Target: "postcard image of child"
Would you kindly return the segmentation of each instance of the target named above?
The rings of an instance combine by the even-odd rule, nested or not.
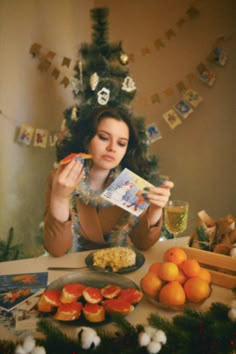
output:
[[[120,207],[134,215],[138,216],[150,205],[145,199],[142,194],[145,187],[151,186],[151,184],[136,174],[129,170],[130,169],[125,168],[120,174],[107,189],[103,192],[101,196],[105,199]]]

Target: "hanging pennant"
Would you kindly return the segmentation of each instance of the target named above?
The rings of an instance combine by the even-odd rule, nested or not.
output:
[[[165,34],[166,37],[169,41],[172,37],[176,37],[176,34],[173,29],[169,29]]]
[[[71,61],[71,59],[66,57],[64,57],[62,61],[62,64],[60,65],[68,67],[69,68]]]
[[[51,74],[55,79],[59,79],[58,78],[60,74],[60,71],[56,68],[54,68]]]
[[[161,39],[159,38],[156,40],[155,40],[154,44],[157,50],[161,50],[160,49],[165,47],[165,45]]]
[[[69,79],[65,76],[64,77],[61,81],[60,84],[61,84],[66,88],[69,84],[70,83]]]
[[[33,57],[39,56],[41,48],[41,45],[37,43],[34,43],[30,48],[30,53],[31,53]]]
[[[151,101],[153,104],[158,102],[159,104],[161,102],[159,94],[153,94],[151,97]]]

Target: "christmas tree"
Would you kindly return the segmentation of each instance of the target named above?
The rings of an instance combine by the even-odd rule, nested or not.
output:
[[[129,59],[127,54],[123,51],[121,42],[113,43],[108,42],[108,8],[96,8],[91,10],[91,18],[93,22],[93,28],[91,45],[86,43],[82,44],[79,53],[78,65],[75,68],[76,75],[72,80],[73,92],[76,103],[71,107],[65,110],[64,130],[64,134],[57,147],[57,156],[58,160],[62,159],[73,150],[73,146],[76,146],[76,133],[78,130],[78,121],[89,119],[89,114],[99,108],[117,108],[131,116],[135,124],[139,138],[138,155],[146,160],[146,165],[142,166],[142,170],[139,170],[137,161],[137,170],[133,171],[152,183],[158,182],[158,159],[155,155],[149,156],[148,152],[149,148],[149,141],[146,134],[145,121],[144,117],[136,116],[132,110],[131,103],[135,96],[136,92],[136,86],[134,81],[129,74],[128,65]]]

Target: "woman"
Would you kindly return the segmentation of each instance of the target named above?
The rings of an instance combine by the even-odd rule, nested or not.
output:
[[[125,246],[131,243],[139,249],[145,250],[152,246],[160,237],[162,221],[162,210],[170,197],[170,190],[173,186],[172,181],[167,181],[160,187],[154,187],[142,194],[150,202],[150,206],[140,217],[136,217],[117,206],[111,204],[99,196],[103,190],[110,184],[123,168],[127,167],[134,172],[144,177],[148,167],[147,161],[142,158],[138,136],[130,115],[120,108],[104,108],[98,110],[85,119],[79,119],[77,126],[69,140],[65,138],[58,148],[58,160],[64,157],[61,153],[68,154],[74,152],[86,152],[92,155],[92,160],[85,160],[84,164],[78,160],[74,160],[65,166],[61,166],[49,175],[49,181],[46,193],[46,209],[44,233],[44,244],[47,251],[54,256],[61,256],[70,250],[75,251],[93,249],[104,247],[121,245]]]

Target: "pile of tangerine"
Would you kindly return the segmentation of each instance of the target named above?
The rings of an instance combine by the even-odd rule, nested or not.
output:
[[[202,267],[196,259],[188,258],[187,255],[183,249],[178,247],[173,247],[166,250],[163,256],[163,262],[156,262],[150,265],[148,271],[141,280],[141,287],[144,293],[163,304],[171,306],[179,306],[183,305],[187,302],[198,303],[204,300],[209,296],[211,288],[210,289],[211,276],[208,270]]]

